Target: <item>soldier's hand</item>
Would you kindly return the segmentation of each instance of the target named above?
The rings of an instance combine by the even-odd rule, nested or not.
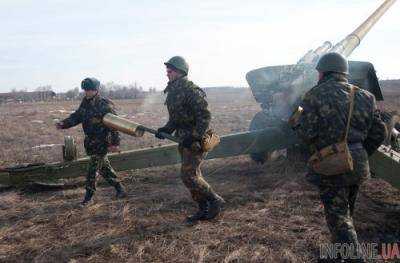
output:
[[[117,145],[112,145],[108,146],[108,151],[113,153],[118,152],[120,152],[119,146]]]
[[[63,129],[63,122],[58,122],[54,125],[57,127],[55,128],[59,130]]]
[[[156,134],[155,135],[156,138],[161,139],[165,139],[165,137],[160,133],[165,133],[169,134],[169,130],[167,128],[163,127],[162,127],[158,129]]]
[[[165,137],[159,132],[158,131],[155,135],[156,138],[161,139],[165,139]]]

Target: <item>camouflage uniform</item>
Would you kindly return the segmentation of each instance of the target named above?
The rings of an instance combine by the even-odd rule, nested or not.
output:
[[[201,173],[200,166],[207,154],[201,150],[199,142],[208,130],[211,118],[211,114],[207,108],[208,104],[205,99],[205,92],[184,76],[169,83],[164,91],[167,95],[165,103],[168,109],[169,115],[169,120],[163,128],[168,134],[174,132],[178,138],[183,139],[190,137],[195,141],[190,149],[186,148],[181,144],[179,144],[179,151],[182,157],[181,176],[182,181],[189,190],[192,196],[193,200],[200,204],[201,203],[211,199],[215,199],[218,195],[213,190],[210,185],[206,182]]]
[[[66,129],[77,125],[81,123],[85,134],[84,145],[87,154],[90,158],[87,177],[86,178],[86,190],[90,193],[95,193],[96,175],[98,171],[109,184],[117,189],[121,189],[121,185],[117,179],[116,173],[111,166],[107,156],[108,146],[113,145],[117,146],[120,142],[119,134],[117,131],[110,129],[102,124],[102,119],[105,114],[110,113],[116,114],[110,101],[97,95],[90,99],[84,98],[81,103],[78,109],[67,118],[61,122],[61,128]]]
[[[348,143],[354,163],[354,172],[326,177],[315,174],[320,192],[320,197],[323,202],[327,224],[332,236],[332,242],[339,243],[358,244],[357,236],[352,217],[360,184],[370,176],[368,156],[374,152],[384,140],[386,132],[384,124],[380,119],[376,107],[375,97],[367,91],[356,88],[354,100],[354,110],[348,136]],[[318,84],[305,95],[301,104],[304,111],[299,118],[295,130],[301,139],[313,149],[321,149],[329,145],[339,142],[343,137],[346,129],[349,107],[349,100],[350,86],[343,74],[330,73],[320,80]]]

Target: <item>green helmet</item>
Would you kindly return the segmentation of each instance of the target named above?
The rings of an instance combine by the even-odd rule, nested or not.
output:
[[[100,86],[100,81],[95,78],[85,78],[81,83],[81,88],[84,90],[98,90]]]
[[[189,71],[189,66],[188,64],[183,57],[179,56],[175,56],[171,58],[166,62],[164,63],[167,67],[171,67],[180,71],[187,75]]]
[[[349,68],[347,59],[340,54],[338,53],[332,52],[324,55],[320,58],[317,64],[316,69],[320,72],[335,72],[344,74],[348,74],[349,72]]]

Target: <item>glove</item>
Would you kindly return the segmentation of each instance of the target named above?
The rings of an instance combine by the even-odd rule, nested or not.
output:
[[[108,151],[112,153],[116,152],[120,152],[119,146],[117,145],[109,145],[108,147]]]
[[[195,141],[193,137],[191,136],[187,136],[189,137],[185,137],[182,142],[183,143],[181,143],[184,148],[186,148],[191,149],[192,145]]]
[[[162,127],[158,129],[156,134],[155,135],[156,138],[161,139],[165,139],[165,137],[160,133],[164,133],[171,134],[168,128],[164,127]]]
[[[64,126],[63,122],[59,122],[55,124],[56,128],[56,129],[60,130],[63,129],[63,124]]]

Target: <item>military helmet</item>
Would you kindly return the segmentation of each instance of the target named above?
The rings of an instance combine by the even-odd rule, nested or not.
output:
[[[348,74],[349,72],[349,68],[347,59],[340,54],[335,52],[331,52],[324,55],[320,58],[317,64],[316,69],[320,72],[335,72],[344,74]]]
[[[81,83],[81,88],[84,90],[98,90],[100,86],[100,81],[95,78],[85,78]]]
[[[179,56],[175,56],[171,58],[168,61],[164,63],[167,67],[171,67],[180,71],[187,75],[189,71],[189,66],[185,59],[183,57]]]

